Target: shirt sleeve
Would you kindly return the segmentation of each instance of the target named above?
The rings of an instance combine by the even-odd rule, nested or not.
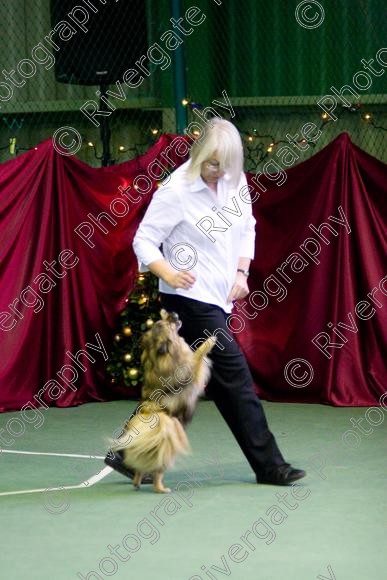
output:
[[[244,173],[239,184],[239,192],[244,187],[243,196],[244,201],[242,202],[245,206],[245,213],[244,228],[241,235],[239,257],[246,257],[254,260],[255,250],[255,227],[256,221],[254,217],[253,218],[251,197],[248,190],[246,177]]]
[[[146,271],[149,264],[156,260],[165,259],[160,250],[160,246],[167,238],[176,225],[182,220],[183,214],[182,202],[180,196],[176,191],[174,187],[170,183],[161,186],[154,194],[151,202],[138,228],[133,241],[133,248],[139,262],[140,267],[140,271]]]

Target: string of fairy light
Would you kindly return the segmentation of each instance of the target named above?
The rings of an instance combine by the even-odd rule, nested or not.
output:
[[[289,145],[289,140],[281,138],[277,139],[271,134],[261,134],[255,127],[248,131],[239,128],[239,131],[243,137],[246,153],[246,161],[250,163],[250,170],[255,169],[263,162],[268,159],[278,145],[284,144]],[[374,115],[369,111],[363,112],[361,103],[357,103],[349,106],[342,105],[342,109],[335,113],[338,119],[347,113],[360,115],[361,120],[374,128],[378,130],[387,131],[387,128],[375,124]],[[328,124],[335,122],[326,112],[320,114],[321,121],[317,131],[323,131]],[[182,99],[182,104],[191,110],[198,109],[203,109],[202,105],[188,98]],[[295,143],[306,144],[315,147],[317,140],[302,138]],[[322,133],[318,133],[319,137]]]
[[[289,144],[289,141],[281,138],[277,139],[271,134],[260,134],[258,129],[254,128],[249,131],[243,129],[239,129],[240,133],[244,137],[246,153],[246,160],[255,168],[267,159],[277,146],[283,144]],[[349,106],[342,105],[342,109],[335,113],[338,119],[347,113],[360,115],[361,120],[378,130],[387,131],[387,128],[376,124],[373,113],[369,111],[362,112],[363,107],[360,103]],[[182,105],[192,111],[196,109],[200,110],[205,108],[203,105],[187,97],[182,100]],[[144,144],[131,147],[123,145],[118,146],[119,153],[133,152],[135,156],[140,155],[140,149]],[[320,122],[319,131],[323,131],[328,124],[335,122],[326,112],[320,114],[321,124]],[[156,138],[162,134],[161,129],[154,127],[148,130],[152,138]],[[303,138],[296,142],[303,144],[307,144],[313,147],[316,145],[316,141],[310,140]],[[196,129],[192,131],[192,135],[196,137],[200,136],[200,132]],[[95,148],[95,145],[90,141],[88,145]],[[259,141],[264,138],[267,141]]]
[[[257,166],[268,158],[278,145],[283,144],[289,144],[289,141],[282,138],[276,138],[271,134],[261,134],[255,127],[248,131],[239,128],[241,134],[244,138],[246,151],[246,160],[250,162],[253,166]],[[153,142],[159,138],[163,131],[159,127],[153,126],[144,132],[144,142],[135,144],[131,146],[120,144],[114,150],[119,156],[127,154],[132,158],[140,156],[149,146]],[[360,115],[361,120],[376,130],[387,131],[387,127],[376,124],[374,115],[371,111],[363,110],[363,105],[359,103],[349,106],[343,105],[341,109],[335,113],[338,119],[347,113]],[[24,151],[33,150],[37,150],[39,147],[26,147],[19,145],[17,136],[9,137],[8,143],[0,147],[0,151],[8,150],[9,155],[13,157]],[[190,110],[199,109],[203,109],[204,106],[188,98],[182,99],[182,104]],[[321,132],[328,125],[335,121],[325,112],[320,114],[321,122],[319,129]],[[98,154],[98,148],[95,142],[91,139],[84,138],[87,147],[93,151],[95,158],[100,159],[103,156]],[[313,147],[316,145],[316,141],[303,138],[296,142],[303,144],[304,142]],[[15,123],[13,120],[9,121],[4,115],[2,119],[6,124],[9,129],[14,129]],[[15,126],[19,131],[23,125],[24,119]],[[197,137],[201,134],[198,130],[194,130],[192,134]]]
[[[267,159],[277,146],[283,144],[289,145],[289,139],[276,139],[272,134],[259,134],[257,129],[254,128],[249,131],[240,131],[243,135],[245,139],[247,153],[246,158],[255,168]],[[362,104],[355,104],[357,105],[344,106],[336,114],[337,120],[347,113],[352,114],[359,114],[362,121],[376,128],[387,132],[387,128],[380,126],[374,124],[374,115],[370,112],[361,112]],[[321,121],[318,130],[316,140],[304,138],[295,139],[296,143],[309,145],[314,147],[322,132],[327,126],[335,121],[325,112],[320,115]],[[269,139],[268,144],[263,141],[258,141],[258,139]]]

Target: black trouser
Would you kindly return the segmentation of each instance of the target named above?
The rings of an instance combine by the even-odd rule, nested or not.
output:
[[[231,332],[226,326],[227,314],[219,307],[180,296],[167,294],[161,294],[161,304],[168,311],[177,312],[182,322],[182,326],[179,332],[191,346],[199,339],[205,339],[212,334],[216,335],[220,344],[216,345],[209,356],[213,360],[212,376],[207,390],[227,423],[255,473],[261,474],[277,466],[284,465],[285,461],[268,426],[262,405],[254,389],[253,380],[246,360]]]

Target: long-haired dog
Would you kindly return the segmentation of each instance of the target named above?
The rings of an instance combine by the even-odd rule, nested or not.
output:
[[[161,320],[157,321],[144,335],[142,341],[143,350],[141,358],[144,376],[141,402],[134,414],[126,425],[125,431],[115,442],[112,449],[122,452],[124,465],[133,468],[136,472],[133,481],[135,487],[139,490],[144,473],[152,473],[154,491],[168,494],[171,490],[163,485],[164,472],[173,465],[177,455],[189,453],[190,447],[184,427],[192,418],[197,401],[210,377],[211,362],[206,356],[216,344],[216,337],[207,338],[194,352],[178,332],[181,326],[181,322],[176,314],[161,310]]]

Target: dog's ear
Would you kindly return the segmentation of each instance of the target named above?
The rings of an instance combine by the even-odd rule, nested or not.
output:
[[[168,313],[165,309],[161,309],[160,314],[162,320],[167,320],[168,318]]]
[[[177,324],[180,322],[179,315],[175,312],[173,311],[168,313],[168,322],[172,323]]]
[[[141,345],[143,349],[148,348],[149,348],[151,340],[151,330],[148,331],[142,335],[141,340]]]

